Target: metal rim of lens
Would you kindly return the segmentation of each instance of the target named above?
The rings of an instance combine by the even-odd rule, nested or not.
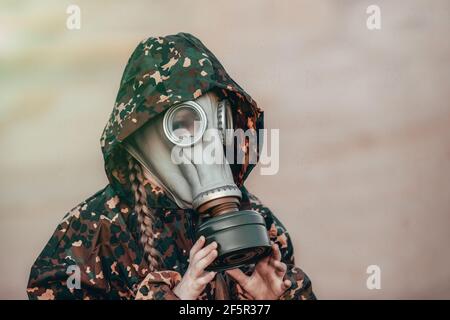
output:
[[[206,129],[207,125],[207,117],[205,112],[201,106],[197,103],[193,101],[187,101],[176,105],[172,107],[168,110],[164,116],[163,123],[163,129],[166,136],[171,142],[179,146],[185,147],[190,146],[194,144],[200,140],[204,133]],[[190,107],[200,115],[200,121],[201,127],[198,136],[194,136],[194,139],[189,141],[190,142],[183,143],[183,141],[174,135],[171,129],[169,129],[169,124],[172,120],[175,113],[177,111],[181,108],[186,107],[186,106]]]

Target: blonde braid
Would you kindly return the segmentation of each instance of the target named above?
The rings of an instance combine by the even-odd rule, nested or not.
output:
[[[128,162],[129,178],[131,185],[135,200],[135,205],[134,209],[137,215],[141,237],[140,236],[140,241],[143,247],[145,257],[148,259],[150,271],[154,271],[158,269],[161,256],[158,250],[154,246],[154,240],[153,225],[155,221],[155,216],[153,211],[147,206],[147,193],[144,186],[144,177],[141,166],[131,155],[128,155]]]

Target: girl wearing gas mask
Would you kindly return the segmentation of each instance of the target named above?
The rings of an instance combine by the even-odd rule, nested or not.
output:
[[[229,76],[215,56],[194,36],[184,33],[162,37],[151,37],[141,42],[132,54],[124,71],[113,111],[101,137],[101,143],[109,185],[71,210],[64,218],[32,267],[27,291],[30,299],[314,299],[310,280],[302,270],[295,266],[292,243],[285,228],[272,212],[244,187],[245,180],[256,163],[259,147],[257,133],[263,126],[263,114],[253,99]],[[230,159],[227,150],[233,151]]]

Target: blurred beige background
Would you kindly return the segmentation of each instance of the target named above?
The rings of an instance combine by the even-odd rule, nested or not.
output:
[[[450,29],[450,4],[447,0],[347,1],[194,1],[114,1],[8,1],[0,4],[0,299],[24,298],[29,269],[65,212],[107,184],[99,144],[100,134],[112,108],[122,71],[130,54],[139,41],[149,36],[170,34],[181,31],[194,33],[217,55],[234,79],[246,89],[266,112],[266,128],[280,128],[281,148],[281,168],[276,176],[261,176],[256,170],[247,184],[287,225],[295,244],[297,263],[311,276],[317,296],[323,299],[450,298],[450,92],[449,84],[450,50],[448,36]],[[382,27],[378,32],[366,29],[366,7],[374,3],[381,7]],[[75,3],[81,7],[81,30],[66,29],[66,7]],[[373,263],[381,267],[381,290],[368,290],[366,268]]]

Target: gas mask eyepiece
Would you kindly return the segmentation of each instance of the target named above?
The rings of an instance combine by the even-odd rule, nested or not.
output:
[[[187,101],[173,106],[164,114],[163,123],[163,129],[167,139],[177,146],[184,147],[188,147],[198,142],[204,134],[208,126],[208,119],[205,111],[196,101]],[[229,101],[225,99],[219,102],[216,110],[217,116],[217,129],[220,135],[223,144],[229,143],[232,138],[233,120],[231,107]]]
[[[207,117],[205,112],[198,103],[192,101],[188,101],[171,107],[165,114],[163,120],[163,129],[166,136],[173,144],[182,147],[188,147],[199,141],[202,137],[207,127]]]

